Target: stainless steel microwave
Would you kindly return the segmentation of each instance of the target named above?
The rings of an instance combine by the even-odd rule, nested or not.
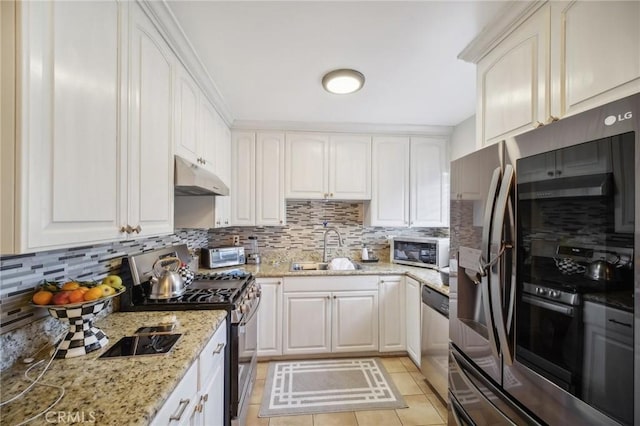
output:
[[[429,268],[440,269],[449,265],[449,238],[424,238],[402,237],[391,238],[390,257],[390,261],[393,263]]]

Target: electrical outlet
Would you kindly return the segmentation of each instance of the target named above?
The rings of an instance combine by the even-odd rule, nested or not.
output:
[[[239,246],[240,244],[240,236],[238,235],[233,235],[232,238],[232,244],[235,246]]]

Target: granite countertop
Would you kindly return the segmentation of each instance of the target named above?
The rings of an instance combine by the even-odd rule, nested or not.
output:
[[[67,359],[55,359],[40,381],[65,387],[64,396],[57,404],[32,424],[48,424],[48,417],[58,424],[58,413],[66,414],[65,423],[72,419],[79,423],[88,422],[98,425],[146,425],[152,419],[200,353],[226,316],[226,310],[200,311],[148,312],[121,312],[113,313],[94,323],[108,335],[109,341],[107,348],[78,357]],[[163,355],[121,358],[97,359],[100,355],[124,336],[133,334],[138,327],[159,324],[169,314],[175,315],[177,322],[174,333],[183,334],[170,353]],[[3,424],[17,424],[44,410],[58,398],[60,390],[42,386],[35,386],[25,395],[1,408],[0,415]],[[2,401],[7,401],[30,384],[24,378],[25,364],[19,363],[2,373]],[[39,375],[49,359],[48,351],[42,350],[40,358],[46,361],[31,370],[30,376],[34,378]]]
[[[622,310],[633,313],[634,311],[634,303],[633,290],[629,290],[625,291],[619,291],[599,293],[588,293],[583,296],[584,300],[600,304]]]
[[[224,268],[212,270],[206,269],[200,269],[200,272],[221,271],[240,268],[252,273],[258,278],[305,276],[333,276],[356,275],[407,275],[423,283],[437,291],[447,296],[449,295],[449,286],[443,285],[438,271],[433,269],[409,266],[399,264],[382,262],[374,263],[361,263],[362,269],[354,270],[322,270],[290,271],[291,262],[283,261],[275,264],[265,263],[257,265],[250,264],[240,265],[230,268]]]

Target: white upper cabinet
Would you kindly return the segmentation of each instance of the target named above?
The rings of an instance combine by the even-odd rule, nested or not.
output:
[[[217,121],[216,132],[217,136],[215,144],[215,171],[218,176],[227,186],[231,187],[231,166],[232,162],[231,155],[231,132],[222,118],[218,116]],[[215,228],[231,226],[231,196],[215,196]]]
[[[366,205],[365,221],[368,226],[429,227],[447,227],[449,223],[449,172],[447,139],[443,137],[413,137],[377,136],[373,138],[372,171],[372,193],[371,202]]]
[[[546,5],[537,10],[533,15],[513,31],[510,35],[477,63],[477,87],[478,93],[477,116],[477,128],[481,146],[494,143],[508,136],[526,131],[544,122],[549,115],[549,100],[547,94],[549,79],[549,59],[550,7]]]
[[[624,1],[595,2],[591,1],[555,1],[531,6],[530,15],[487,52],[478,54],[481,58],[477,64],[477,79],[478,97],[477,112],[478,146],[484,146],[548,123],[636,93],[640,90],[640,2]]]
[[[176,154],[180,155],[195,163],[202,165],[202,157],[199,149],[197,135],[199,131],[198,126],[199,90],[196,83],[186,69],[180,64],[177,68],[175,84],[175,113],[176,125],[175,132]]]
[[[614,1],[602,2],[584,1],[568,2],[553,1],[551,5],[551,30],[552,114],[559,117],[571,115],[638,92],[640,87],[640,1]]]
[[[255,225],[260,226],[280,226],[285,224],[286,218],[286,205],[284,195],[284,178],[285,138],[283,132],[258,132],[256,139],[256,165],[255,188],[255,208],[256,212]]]
[[[339,134],[301,133],[286,133],[286,197],[296,199],[325,199],[350,200],[371,199],[371,137],[364,135]]]
[[[301,199],[323,199],[328,197],[328,163],[329,141],[328,135],[312,133],[287,133],[285,153],[286,157],[286,194],[286,198]]]
[[[334,134],[329,137],[329,188],[329,199],[360,200],[366,200],[371,198],[371,137],[366,135]]]
[[[172,135],[173,129],[173,82],[174,58],[167,44],[148,18],[137,5],[131,7],[131,12],[129,70],[129,102],[128,175],[128,215],[127,226],[131,226],[141,235],[155,235],[173,232],[174,206],[173,186],[174,176],[173,143]]]
[[[405,227],[409,225],[409,191],[410,169],[410,141],[408,137],[383,136],[374,136],[372,147],[372,193],[371,202],[367,205],[365,221],[369,226],[396,226]]]
[[[410,227],[447,227],[449,223],[449,166],[447,150],[447,140],[443,138],[427,137],[410,137]]]
[[[217,144],[221,143],[223,135],[220,130],[221,126],[221,121],[213,105],[201,94],[199,100],[200,104],[199,115],[199,133],[196,135],[199,149],[200,159],[199,163],[207,169],[218,173],[216,159],[216,152]]]
[[[121,148],[126,129],[119,126],[125,88],[120,85],[124,53],[118,43],[125,32],[120,19],[126,3],[105,1],[100,3],[22,2],[16,33],[19,49],[16,53],[16,63],[23,72],[19,77],[21,84],[16,90],[16,99],[21,108],[17,114],[16,163],[16,200],[1,200],[16,205],[15,223],[3,223],[3,229],[14,229],[15,241],[8,241],[3,231],[2,253],[7,254],[121,238],[120,227],[126,215],[122,197],[126,177]]]
[[[255,225],[255,154],[256,150],[255,145],[255,133],[244,131],[232,132],[232,169],[231,190],[230,194],[231,202],[231,223],[235,226],[251,226]]]
[[[284,132],[271,132],[233,131],[232,154],[233,174],[231,192],[231,223],[235,226],[280,226],[285,224],[286,210],[284,195]]]

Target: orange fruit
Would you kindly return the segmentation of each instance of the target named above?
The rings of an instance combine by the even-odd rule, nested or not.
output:
[[[78,282],[70,281],[72,282],[67,282],[62,285],[61,290],[74,290],[80,287],[80,285]]]
[[[81,286],[76,289],[82,291],[83,294],[87,292],[89,289],[90,288],[85,286]]]
[[[41,291],[36,292],[33,297],[32,299],[34,304],[43,305],[49,305],[53,297],[53,293],[45,290],[39,290]]]
[[[76,303],[84,301],[84,296],[85,292],[79,288],[78,289],[72,290],[70,295],[69,296],[69,302],[72,303]]]
[[[85,292],[83,297],[85,301],[91,301],[96,300],[102,297],[103,295],[103,291],[102,289],[98,287],[94,287]]]

